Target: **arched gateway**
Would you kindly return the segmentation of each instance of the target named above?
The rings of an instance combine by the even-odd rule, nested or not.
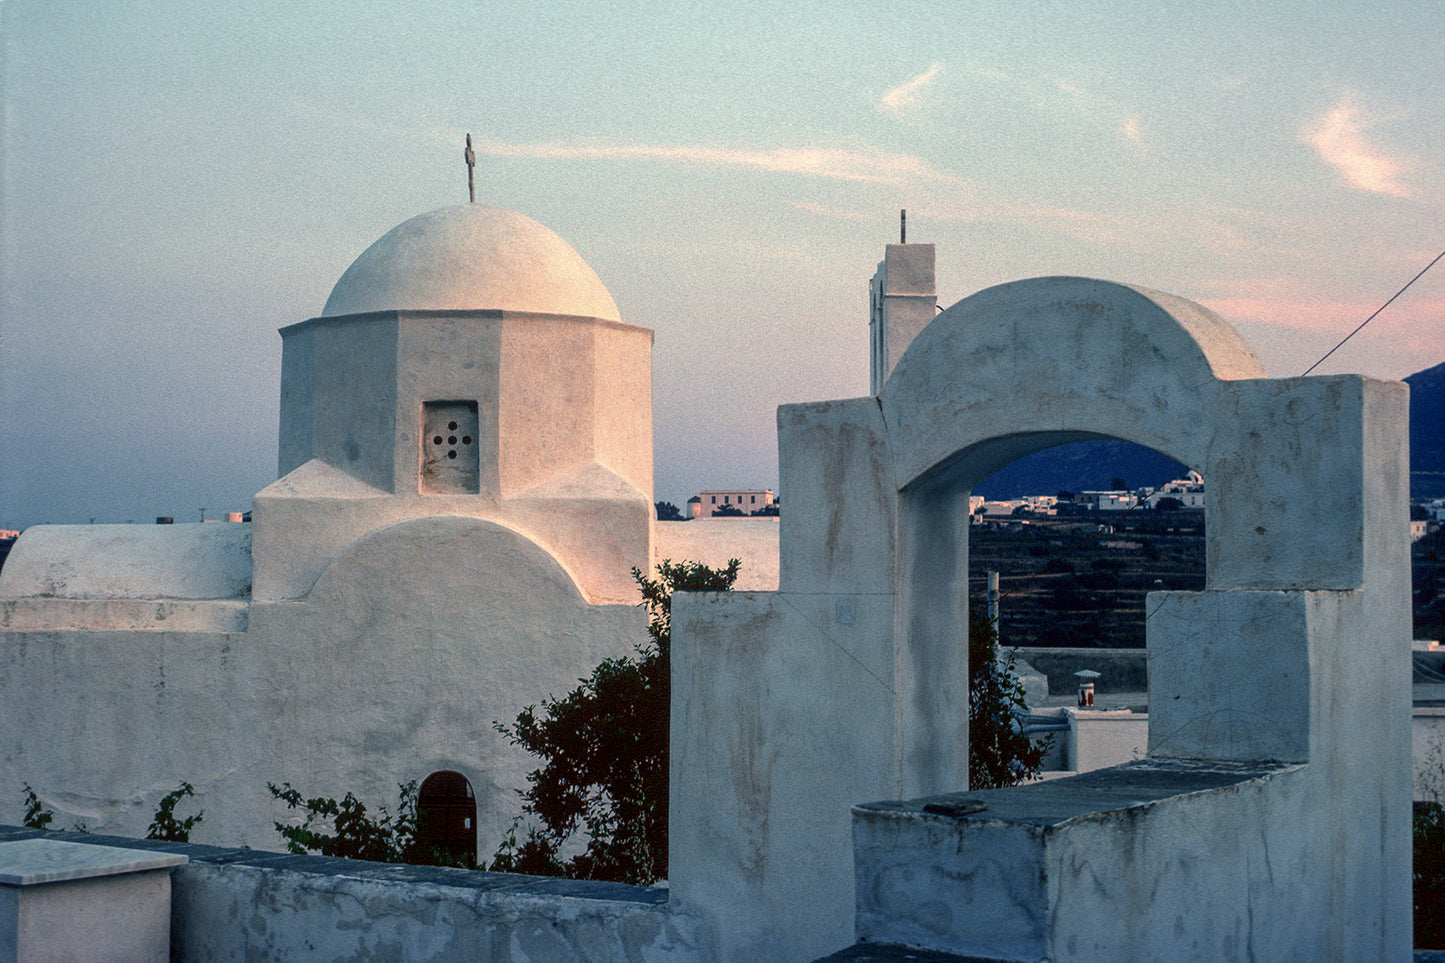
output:
[[[875,359],[876,396],[779,409],[780,484],[789,502],[782,519],[780,592],[677,598],[673,614],[674,695],[671,882],[674,900],[714,916],[726,959],[810,959],[853,942],[856,864],[858,936],[998,959],[1234,958],[1250,947],[1263,959],[1393,959],[1409,954],[1409,744],[1406,388],[1353,375],[1267,380],[1251,349],[1225,321],[1195,303],[1144,289],[1080,278],[1043,278],[986,289],[891,341],[897,361]],[[1172,456],[1209,477],[1206,591],[1152,593],[1149,600],[1150,744],[1146,759],[1099,773],[977,795],[989,808],[963,819],[923,812],[924,799],[851,807],[865,801],[957,793],[967,788],[967,507],[970,488],[1000,466],[1053,444],[1104,435],[1131,440]],[[891,245],[874,302],[886,301],[888,268],[923,246]]]

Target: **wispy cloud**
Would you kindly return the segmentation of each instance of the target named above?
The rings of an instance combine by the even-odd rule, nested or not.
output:
[[[1380,302],[1305,290],[1302,284],[1266,280],[1256,283],[1222,278],[1216,288],[1233,288],[1236,294],[1196,300],[1238,325],[1263,358],[1269,356],[1270,373],[1275,376],[1299,376],[1380,307]],[[1445,298],[1437,296],[1393,305],[1334,355],[1315,373],[1356,372],[1396,379],[1427,366],[1439,357],[1438,319],[1445,310]]]
[[[908,210],[920,223],[943,222],[1008,225],[1012,228],[1028,227],[1050,231],[1103,246],[1117,247],[1126,244],[1137,235],[1137,224],[1122,215],[1076,209],[1056,205],[1000,200],[991,185],[958,180],[946,191],[925,202],[910,206]],[[809,202],[798,202],[795,206],[818,216],[834,220],[876,222],[879,213],[873,208],[846,208]]]
[[[1332,108],[1305,129],[1302,136],[1305,142],[1312,146],[1324,162],[1337,170],[1349,186],[1363,191],[1397,197],[1408,197],[1411,193],[1399,178],[1411,165],[1409,161],[1390,157],[1378,147],[1370,143],[1365,134],[1370,124],[1361,117],[1350,96],[1346,95]]]
[[[1100,121],[1109,126],[1117,125],[1117,133],[1137,148],[1145,148],[1142,124],[1138,116],[1132,113],[1120,102],[1060,78],[1052,78],[1052,89],[1063,95],[1062,102],[1073,115],[1085,121]],[[1049,108],[1052,104],[1046,101],[1044,107]]]
[[[1315,286],[1297,278],[1267,277],[1263,278],[1220,278],[1203,282],[1203,287],[1220,294],[1198,298],[1205,305],[1231,319],[1271,324],[1295,330],[1346,334],[1381,307],[1382,297],[1351,296],[1330,290],[1326,283]],[[1371,326],[1377,333],[1389,327],[1393,334],[1410,331],[1415,319],[1420,319],[1419,330],[1434,335],[1438,328],[1434,321],[1445,309],[1445,297],[1428,295],[1418,298],[1402,299],[1380,314]]]
[[[917,107],[919,92],[932,84],[942,71],[944,66],[940,63],[933,63],[926,70],[885,93],[877,104],[879,109],[889,114],[900,115]]]
[[[1137,117],[1131,116],[1126,116],[1122,122],[1122,131],[1126,139],[1137,146],[1141,147],[1144,145],[1140,122]]]
[[[597,161],[649,161],[719,167],[747,168],[828,179],[898,185],[925,183],[956,184],[957,178],[912,155],[872,149],[818,148],[749,149],[694,145],[519,143],[482,139],[473,141],[477,155],[525,159]],[[421,135],[439,143],[461,143],[461,133],[454,127],[439,125],[423,128],[379,124],[358,114],[319,109],[305,101],[294,100],[289,109],[311,121],[345,127],[403,140]]]
[[[832,179],[893,184],[902,184],[920,181],[947,182],[954,179],[915,156],[884,151],[825,148],[783,148],[756,150],[690,145],[579,145],[553,143],[515,144],[483,140],[475,145],[476,152],[493,156],[538,159],[617,161],[642,160],[724,167],[738,167]]]

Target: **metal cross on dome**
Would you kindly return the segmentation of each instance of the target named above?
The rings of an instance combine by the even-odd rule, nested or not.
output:
[[[475,203],[474,169],[475,163],[475,154],[472,145],[471,135],[467,132],[466,137],[465,159],[468,169],[469,199],[471,203]]]

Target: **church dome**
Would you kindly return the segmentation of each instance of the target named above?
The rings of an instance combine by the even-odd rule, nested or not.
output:
[[[443,208],[411,218],[386,233],[359,256],[337,281],[322,312],[324,317],[388,310],[500,310],[559,314],[620,320],[615,302],[597,275],[566,241],[540,223],[512,211],[477,203]]]

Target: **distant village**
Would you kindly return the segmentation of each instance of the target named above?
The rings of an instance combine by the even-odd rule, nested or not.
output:
[[[1074,492],[1063,491],[1053,495],[1027,495],[1016,499],[992,500],[976,495],[970,497],[970,518],[973,525],[997,528],[1029,525],[1031,516],[1075,517],[1096,512],[1122,512],[1140,508],[1162,511],[1205,510],[1205,481],[1199,473],[1191,470],[1182,477],[1158,487]],[[781,500],[772,489],[706,490],[688,500],[685,517],[669,502],[657,502],[658,520],[673,521],[703,518],[777,517],[781,512]],[[1413,543],[1438,530],[1445,519],[1445,498],[1412,500],[1410,518],[1410,538]]]

